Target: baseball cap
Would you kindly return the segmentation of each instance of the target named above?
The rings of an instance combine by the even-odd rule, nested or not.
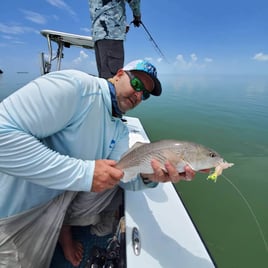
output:
[[[144,72],[150,76],[154,82],[154,87],[152,91],[149,93],[155,96],[160,96],[162,91],[162,87],[160,82],[157,77],[157,71],[154,65],[153,65],[149,62],[145,60],[134,60],[123,67],[123,70],[128,71],[139,71]]]

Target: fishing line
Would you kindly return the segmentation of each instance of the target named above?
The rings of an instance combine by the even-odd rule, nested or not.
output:
[[[250,212],[253,218],[254,219],[258,229],[260,235],[263,241],[266,250],[268,253],[268,245],[264,234],[260,224],[251,206],[245,197],[242,193],[232,181],[228,179],[225,175],[222,174],[222,177],[235,189],[242,199],[246,205]]]
[[[149,37],[149,42],[150,40],[153,44],[156,50],[163,59],[168,63],[169,63],[167,59],[161,50],[156,42],[153,38],[149,31],[142,21],[140,21],[140,23],[143,27],[145,31]],[[131,24],[135,21],[133,21],[129,24]]]

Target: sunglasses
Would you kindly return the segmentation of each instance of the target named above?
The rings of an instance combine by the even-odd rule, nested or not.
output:
[[[135,91],[139,92],[143,92],[142,99],[143,100],[147,100],[150,96],[150,92],[147,90],[146,89],[142,81],[138,78],[134,76],[131,72],[127,71],[124,72],[128,75],[128,76],[130,80],[130,84]]]

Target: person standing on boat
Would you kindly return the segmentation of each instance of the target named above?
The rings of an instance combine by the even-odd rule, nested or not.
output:
[[[123,67],[124,61],[124,42],[128,28],[126,21],[126,8],[125,3],[127,2],[133,13],[133,23],[135,27],[139,27],[141,22],[140,0],[89,0],[89,7],[92,26],[92,36],[96,46],[94,47],[98,72],[99,76],[107,79],[113,77],[119,69]]]
[[[156,68],[149,62],[140,59],[119,70],[115,76],[108,81],[77,70],[66,70],[53,72],[38,78],[19,89],[0,103],[0,267],[44,268],[49,267],[62,225],[66,226],[77,225],[88,225],[97,226],[102,216],[111,211],[116,204],[117,193],[121,188],[134,191],[155,187],[158,182],[177,182],[183,178],[171,163],[166,163],[167,173],[164,173],[157,161],[151,161],[154,173],[146,178],[141,174],[128,183],[120,181],[123,176],[123,171],[115,167],[116,163],[128,148],[129,136],[127,127],[121,119],[122,115],[153,95],[160,96],[162,91],[161,84],[157,77]],[[83,251],[82,246],[73,240],[68,228],[62,228],[60,240],[65,256],[74,266],[78,266],[81,260]],[[186,176],[190,178],[194,177],[194,172],[186,166]]]

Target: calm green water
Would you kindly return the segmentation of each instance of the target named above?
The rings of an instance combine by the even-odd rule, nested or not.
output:
[[[177,190],[180,194],[190,214],[219,268],[268,268],[268,250],[263,239],[268,240],[268,204],[267,200],[268,184],[268,78],[261,76],[225,76],[187,77],[167,75],[160,76],[164,89],[164,94],[159,98],[153,97],[128,114],[140,118],[151,140],[172,138],[193,141],[203,144],[216,150],[229,162],[234,162],[235,166],[223,172],[239,189],[250,205],[257,219],[258,223],[241,197],[233,187],[221,176],[216,183],[206,180],[206,175],[198,174],[193,182],[182,182],[176,185]],[[0,99],[8,94],[6,90],[8,87],[12,91],[21,86],[35,75],[33,74],[14,74],[0,76]],[[261,233],[257,225],[261,226]],[[260,236],[262,231],[264,237]]]
[[[162,98],[151,98],[148,104],[140,106],[136,111],[132,111],[130,115],[139,116],[151,140],[171,138],[194,141],[215,149],[229,162],[235,163],[234,167],[224,171],[224,175],[228,177],[240,190],[253,210],[264,235],[264,239],[268,242],[268,204],[267,199],[268,185],[268,78],[263,77],[225,76],[197,77],[185,77],[163,76],[162,79],[165,90]],[[263,268],[268,267],[268,249],[263,240],[255,220],[244,201],[237,192],[224,178],[220,177],[216,183],[206,180],[205,174],[200,174],[191,182],[181,182],[175,186],[182,197],[192,217],[218,266],[222,268]]]

